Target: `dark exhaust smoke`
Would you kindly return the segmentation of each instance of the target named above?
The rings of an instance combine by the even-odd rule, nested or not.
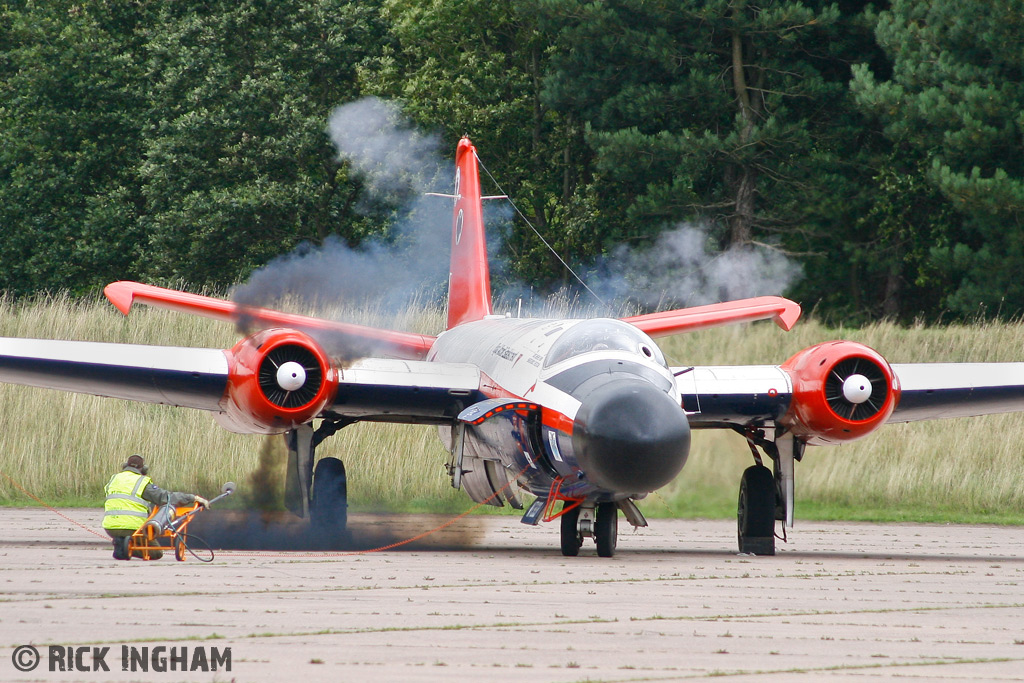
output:
[[[242,493],[241,498],[250,510],[265,513],[277,512],[284,509],[283,483],[285,474],[284,467],[287,457],[287,453],[283,437],[279,435],[265,436],[260,449],[257,468],[249,477],[248,486]]]
[[[447,280],[448,239],[451,223],[451,201],[425,196],[426,191],[451,192],[452,177],[439,152],[439,139],[416,131],[402,118],[396,105],[374,98],[367,98],[338,107],[331,115],[327,130],[338,151],[338,157],[363,183],[363,197],[356,210],[390,206],[388,225],[382,226],[382,232],[353,247],[337,235],[328,236],[320,245],[305,243],[254,272],[250,279],[233,290],[232,299],[243,306],[274,308],[297,306],[314,310],[317,316],[333,319],[352,316],[352,311],[368,311],[387,317],[407,310],[412,303],[429,304],[442,298]],[[386,344],[317,329],[306,329],[328,353],[343,363],[372,355],[390,355]],[[252,333],[242,318],[242,333]]]
[[[434,515],[411,515],[363,513],[349,516],[348,528],[341,532],[329,527],[321,527],[284,510],[284,482],[287,451],[283,435],[266,436],[261,443],[257,466],[237,494],[224,503],[241,502],[244,509],[224,509],[216,506],[197,515],[188,528],[197,551],[208,545],[211,549],[267,551],[324,551],[355,552],[372,550],[403,542],[443,524],[451,518]],[[467,517],[436,533],[395,549],[459,549],[473,546],[480,539],[483,529],[481,520]]]
[[[350,515],[348,528],[343,532],[331,532],[318,527],[287,512],[262,512],[254,510],[222,510],[212,509],[196,516],[187,530],[212,549],[266,551],[317,551],[362,552],[381,549],[397,550],[453,550],[471,547],[481,539],[484,529],[484,518],[466,517],[439,531],[409,543],[404,542],[447,522],[450,518],[436,515],[364,514]]]
[[[367,98],[338,107],[330,116],[327,130],[338,151],[338,160],[362,181],[364,192],[356,207],[378,216],[381,206],[390,207],[391,221],[380,234],[352,247],[339,236],[330,236],[319,245],[307,243],[267,264],[234,290],[232,300],[244,306],[278,308],[283,303],[317,310],[316,315],[327,317],[349,315],[337,308],[372,310],[385,316],[405,310],[413,301],[425,304],[442,296],[447,281],[448,237],[451,226],[451,201],[425,196],[425,192],[452,192],[452,171],[439,150],[439,138],[416,131],[401,115],[396,105],[376,98]],[[240,491],[246,510],[211,510],[197,516],[190,529],[213,548],[254,550],[359,551],[399,543],[445,521],[421,516],[407,517],[391,515],[350,515],[348,529],[341,533],[317,527],[283,509],[283,487],[286,450],[281,437],[268,437],[261,447],[259,464],[249,479],[249,491]],[[338,333],[306,329],[337,362],[345,363],[364,357],[389,353],[385,345]],[[465,547],[478,537],[478,523],[466,518],[440,533],[402,547]],[[243,315],[239,325],[244,334],[255,331]]]

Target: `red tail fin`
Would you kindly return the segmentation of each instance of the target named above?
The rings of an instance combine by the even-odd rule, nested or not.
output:
[[[468,138],[464,137],[459,141],[456,154],[456,182],[449,282],[448,316],[447,325],[448,329],[463,323],[481,319],[492,312],[491,295],[485,233],[482,215],[482,204],[476,150]]]

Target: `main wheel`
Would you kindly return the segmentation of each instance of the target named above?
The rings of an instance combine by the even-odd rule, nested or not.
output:
[[[598,557],[613,557],[617,544],[618,506],[614,503],[602,503],[597,506],[594,534],[597,545]]]
[[[739,552],[757,555],[775,555],[775,537],[774,533],[776,500],[776,488],[773,473],[767,468],[760,465],[753,465],[745,470],[741,479],[737,515]]]
[[[340,458],[326,457],[318,462],[314,471],[311,507],[311,522],[316,526],[334,531],[344,531],[347,525],[347,480],[344,466]]]
[[[580,505],[566,511],[566,508],[575,503],[572,501],[566,501],[563,505],[563,513],[561,517],[561,551],[564,556],[577,556],[581,547],[583,539],[579,529]]]

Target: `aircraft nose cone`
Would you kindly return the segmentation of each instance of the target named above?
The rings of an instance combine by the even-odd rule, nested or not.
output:
[[[669,395],[647,382],[640,380],[617,379],[602,383],[584,396],[574,425],[573,442],[578,461],[587,478],[594,484],[610,491],[630,493],[644,493],[652,491],[670,482],[681,470],[688,456],[691,432],[684,411]]]

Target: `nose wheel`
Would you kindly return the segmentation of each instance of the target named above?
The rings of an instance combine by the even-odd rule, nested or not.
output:
[[[563,513],[561,517],[561,549],[563,556],[573,557],[578,555],[583,542],[583,535],[580,530],[579,524],[581,507],[577,505],[569,509],[565,509],[576,503],[569,501],[565,501],[563,508]]]
[[[613,557],[617,544],[618,508],[615,503],[603,503],[598,505],[594,533],[597,546],[597,552],[600,557]]]
[[[618,505],[613,502],[577,505],[574,501],[567,501],[564,505],[561,517],[561,548],[563,556],[577,556],[585,538],[594,538],[597,546],[597,554],[601,557],[613,557],[617,544]],[[565,509],[572,505],[576,505],[570,509]]]

